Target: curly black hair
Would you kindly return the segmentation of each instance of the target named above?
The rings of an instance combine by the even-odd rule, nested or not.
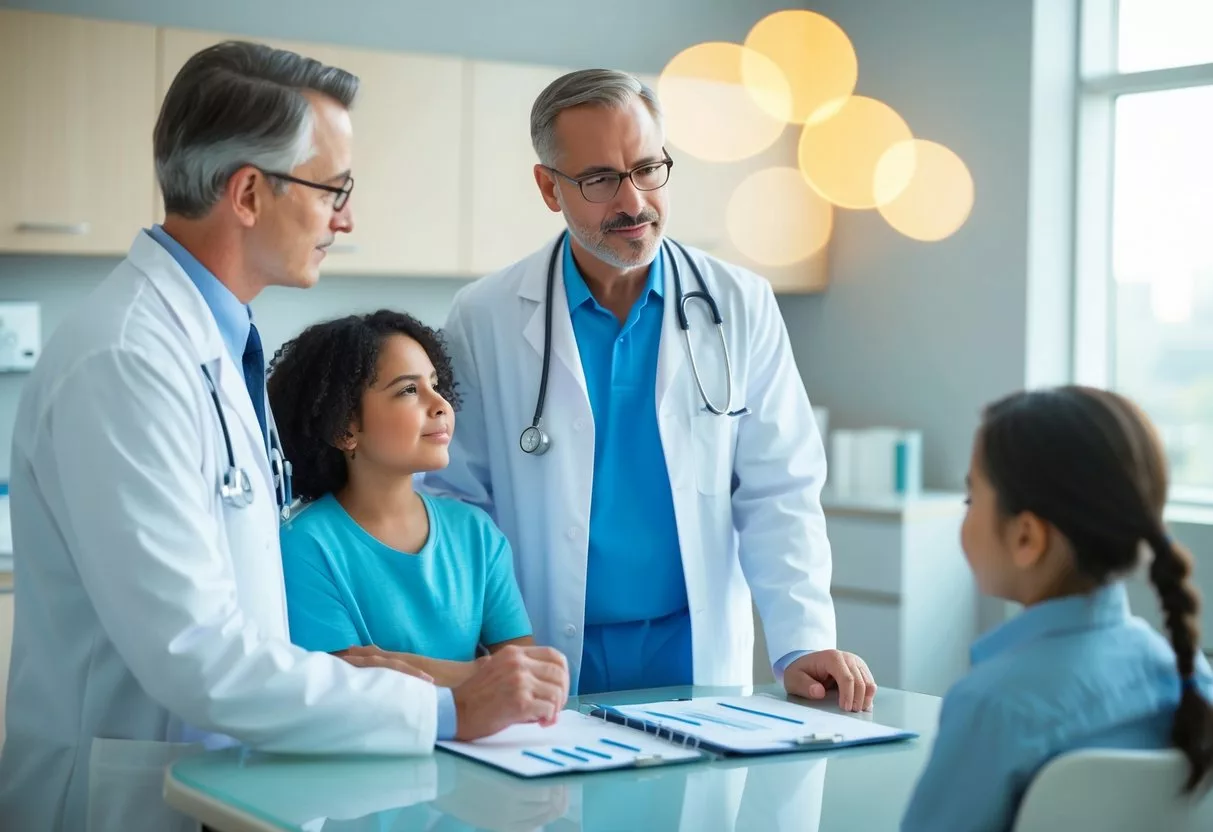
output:
[[[345,456],[335,445],[348,436],[348,426],[360,416],[361,395],[375,381],[377,363],[382,346],[390,335],[403,334],[420,344],[437,371],[438,391],[455,410],[460,407],[450,359],[441,334],[408,314],[384,309],[369,314],[353,315],[312,325],[278,349],[270,362],[267,389],[285,455],[292,462],[294,491],[305,503],[341,489],[348,478]]]

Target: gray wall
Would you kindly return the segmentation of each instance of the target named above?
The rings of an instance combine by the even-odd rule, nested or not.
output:
[[[830,250],[831,284],[822,295],[784,299],[783,308],[811,399],[829,409],[831,427],[903,426],[924,431],[924,479],[930,488],[961,488],[968,463],[971,437],[982,403],[1024,384],[1027,304],[1028,194],[1032,12],[1031,0],[818,0],[812,6],[838,22],[855,43],[859,68],[858,92],[887,102],[903,116],[916,137],[938,141],[953,149],[966,162],[975,181],[975,206],[966,224],[952,237],[937,243],[917,243],[892,230],[876,212],[837,212]]]

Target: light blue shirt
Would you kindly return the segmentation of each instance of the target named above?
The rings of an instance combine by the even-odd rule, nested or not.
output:
[[[972,649],[973,671],[953,686],[944,699],[936,742],[902,822],[902,832],[925,830],[1004,830],[1012,828],[1019,802],[1034,775],[1047,761],[1064,752],[1083,748],[1154,749],[1169,747],[1172,721],[1181,690],[1174,653],[1168,641],[1130,612],[1124,584],[1115,582],[1091,594],[1049,601],[1033,606],[978,641]],[[1213,679],[1208,662],[1201,655],[1197,661],[1199,687],[1206,699],[1213,694]]]
[[[215,320],[224,342],[237,367],[241,367],[244,353],[250,330],[252,315],[250,308],[241,302],[226,286],[180,243],[165,232],[162,226],[154,225],[147,233],[163,247],[178,263],[203,297]]]
[[[506,539],[484,511],[456,500],[420,495],[429,517],[430,533],[421,550],[415,555],[394,550],[363,530],[330,493],[308,505],[280,529],[291,640],[311,651],[332,652],[352,646],[368,646],[453,661],[473,661],[479,644],[489,645],[533,634],[514,575],[511,549]],[[439,687],[438,737],[447,740],[455,734],[455,712],[451,690]]]

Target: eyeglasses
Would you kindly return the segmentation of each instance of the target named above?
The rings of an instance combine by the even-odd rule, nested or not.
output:
[[[541,166],[545,169],[579,186],[583,198],[592,203],[601,203],[610,201],[615,197],[624,179],[630,179],[636,189],[642,191],[651,191],[659,189],[667,184],[673,163],[672,159],[667,155],[664,160],[656,163],[647,163],[625,172],[606,171],[592,173],[576,179],[552,167]]]
[[[262,170],[263,175],[317,189],[335,194],[333,205],[334,211],[340,211],[345,205],[354,187],[354,178],[349,174],[341,186],[328,185],[298,178],[284,173]]]

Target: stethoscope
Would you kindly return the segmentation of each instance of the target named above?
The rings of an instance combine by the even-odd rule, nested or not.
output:
[[[243,508],[252,504],[254,491],[247,469],[236,465],[230,434],[217,389],[212,377],[206,366],[202,364],[201,371],[207,382],[219,422],[226,450],[228,464],[219,484],[219,494],[224,503],[236,508]],[[269,420],[270,465],[274,483],[279,514],[282,521],[289,520],[293,500],[292,489],[292,466],[285,456],[272,414],[268,414]]]
[[[749,411],[744,408],[734,411],[729,410],[733,395],[733,381],[730,355],[719,308],[709,291],[701,271],[682,244],[667,238],[662,243],[672,270],[677,318],[684,337],[694,379],[706,410],[715,415],[741,416]],[[686,305],[697,299],[706,305],[718,333],[724,361],[726,394],[723,406],[716,406],[709,397],[702,382],[689,334],[690,326]],[[547,273],[544,346],[541,378],[536,407],[531,424],[522,431],[519,442],[522,451],[528,454],[543,455],[550,447],[550,438],[540,426],[547,392],[553,327],[553,301],[556,265],[568,234],[566,229],[555,243],[549,260]],[[689,265],[700,289],[684,294],[677,258],[673,256],[671,246],[676,247]]]

